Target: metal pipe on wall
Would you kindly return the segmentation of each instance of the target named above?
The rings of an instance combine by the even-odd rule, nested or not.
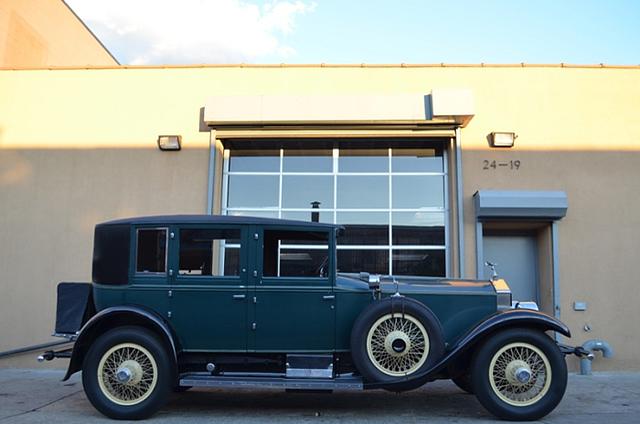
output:
[[[593,351],[601,351],[604,358],[609,358],[613,356],[613,350],[609,344],[605,341],[598,339],[592,339],[583,343],[582,348],[583,348],[591,353],[586,357],[582,357],[580,361],[580,375],[591,375],[592,373],[591,365],[594,358]]]

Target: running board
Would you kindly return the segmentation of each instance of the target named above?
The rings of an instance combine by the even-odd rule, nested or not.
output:
[[[258,388],[287,389],[314,390],[363,390],[363,382],[361,377],[347,376],[330,379],[324,378],[297,378],[275,377],[235,376],[220,376],[198,373],[182,375],[180,379],[180,386],[195,387]]]

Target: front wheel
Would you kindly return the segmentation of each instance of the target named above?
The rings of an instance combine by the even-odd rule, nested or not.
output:
[[[85,356],[82,373],[83,386],[87,397],[94,407],[106,416],[116,419],[143,419],[153,414],[164,404],[171,387],[171,367],[168,353],[161,342],[149,331],[139,327],[121,327],[109,331],[97,338]]]
[[[409,380],[402,385],[394,384],[393,391],[411,390],[424,383],[411,381],[410,377],[428,369],[440,359],[444,351],[444,345],[441,326],[437,318],[429,308],[413,299],[401,297],[396,299],[392,297],[374,303],[365,308],[356,320],[352,329],[351,342],[351,353],[356,367],[367,381],[396,383],[403,380]]]
[[[490,412],[500,418],[515,421],[536,420],[550,413],[561,401],[567,385],[567,369],[564,356],[555,343],[544,332],[528,329],[509,329],[491,336],[476,353],[473,361],[472,388],[480,403]]]

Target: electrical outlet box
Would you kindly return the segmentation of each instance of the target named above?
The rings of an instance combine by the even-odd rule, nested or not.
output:
[[[587,303],[585,302],[583,302],[575,301],[573,307],[574,310],[577,311],[586,311],[587,307]]]

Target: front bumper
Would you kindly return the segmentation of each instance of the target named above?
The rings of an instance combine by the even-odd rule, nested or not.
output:
[[[564,344],[558,343],[557,344],[562,353],[566,355],[575,355],[579,358],[586,357],[593,357],[593,354],[589,351],[585,349],[581,346],[572,346]]]

